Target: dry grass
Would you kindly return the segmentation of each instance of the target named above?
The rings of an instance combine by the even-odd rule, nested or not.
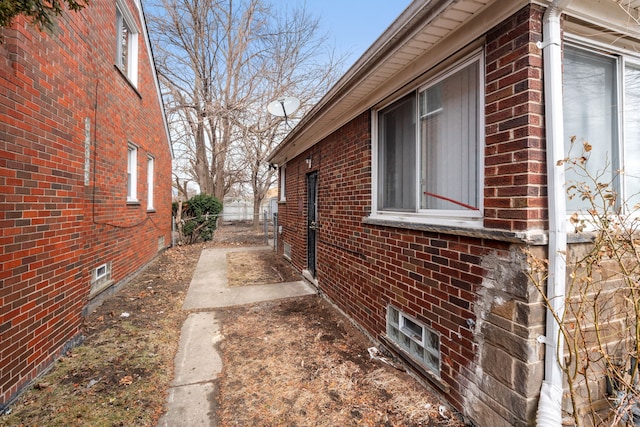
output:
[[[439,401],[409,375],[370,358],[367,349],[371,344],[366,337],[322,298],[312,296],[217,310],[223,326],[221,348],[224,368],[218,381],[218,426],[463,426],[453,417],[446,419],[438,414]],[[61,360],[11,407],[11,414],[0,416],[0,426],[155,426],[164,409],[168,388],[173,378],[173,363],[182,324],[188,314],[180,309],[203,245],[170,249],[166,252],[116,296],[108,300],[94,313],[87,318],[84,327],[86,340]],[[263,241],[261,233],[248,227],[227,226],[217,232],[215,241],[206,245],[236,246],[234,240],[246,244]],[[248,262],[242,270],[255,270],[246,277],[268,275],[273,266],[266,263]],[[275,263],[279,276],[287,277],[290,265]],[[228,270],[239,269],[232,256]]]
[[[409,375],[370,358],[367,349],[371,345],[368,339],[321,297],[311,296],[222,310],[223,336],[222,346],[223,367],[218,398],[218,418],[220,426],[345,426],[352,425],[375,426],[463,426],[447,412],[448,419],[440,416],[438,410],[440,403]]]
[[[268,284],[297,281],[302,279],[300,275],[285,261],[280,257],[278,257],[272,249],[267,249],[258,251],[232,252],[227,253],[227,272],[228,286],[231,287]]]
[[[83,327],[85,341],[55,363],[49,373],[43,376],[12,405],[10,414],[0,416],[0,426],[154,426],[164,409],[168,387],[173,379],[173,363],[181,326],[186,315],[181,309],[182,303],[202,246],[176,247],[165,252],[131,282],[116,296],[109,299],[85,320]]]

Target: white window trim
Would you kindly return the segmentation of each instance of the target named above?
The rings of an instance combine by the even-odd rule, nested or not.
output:
[[[148,155],[147,160],[147,210],[152,211],[154,210],[154,202],[155,168],[155,159],[152,155]]]
[[[455,63],[416,86],[411,90],[398,95],[388,102],[372,109],[371,131],[372,137],[372,191],[371,196],[372,210],[369,218],[384,221],[459,227],[470,228],[482,228],[484,216],[484,179],[485,113],[485,62],[483,49],[478,49]],[[380,111],[405,96],[413,92],[417,93],[478,60],[479,73],[478,92],[478,142],[478,177],[477,181],[478,201],[478,210],[471,211],[453,210],[425,210],[417,208],[416,212],[383,211],[378,209],[378,155],[378,115]],[[419,145],[416,140],[416,171],[420,170]],[[416,135],[419,135],[418,129],[420,125],[416,119]],[[417,197],[419,196],[420,186],[416,185]],[[416,175],[416,180],[420,179]]]
[[[101,279],[110,275],[110,270],[109,265],[106,263],[95,268],[94,273],[94,281],[97,281]],[[103,273],[100,273],[100,270],[103,270]]]
[[[120,62],[121,57],[120,53],[121,43],[120,45],[121,22],[117,15],[119,15],[126,24],[130,31],[129,37],[130,36],[128,48],[127,61],[128,61],[125,74],[134,87],[137,87],[138,81],[138,39],[140,31],[132,14],[126,5],[123,0],[117,0],[116,5],[117,10],[116,15],[116,66],[122,70]]]
[[[127,147],[127,202],[138,202],[137,195],[137,161],[138,147],[130,142]],[[129,186],[129,180],[131,185]]]
[[[112,271],[112,267],[111,262],[107,262],[100,265],[94,269],[92,273],[90,293],[89,297],[91,298],[104,290],[110,286],[113,282],[111,276]],[[99,273],[100,270],[103,270],[103,273]]]
[[[624,107],[626,103],[624,87],[624,69],[627,63],[640,68],[640,57],[638,53],[612,44],[580,36],[573,33],[566,32],[563,37],[563,42],[580,49],[591,50],[596,50],[603,56],[618,56],[618,69],[616,74],[617,82],[617,96],[620,101],[617,110],[617,131],[619,136],[616,142],[617,150],[621,155],[623,166],[626,164],[625,153],[625,144]],[[577,213],[577,219],[585,221],[583,232],[589,233],[594,231],[598,228],[594,223],[591,215],[580,211],[576,212],[568,212],[566,214],[566,225],[569,232],[574,230],[575,226],[571,221],[572,217]],[[626,197],[625,181],[621,178],[618,188],[623,197]],[[635,219],[640,218],[640,211],[629,213],[624,213],[631,219]],[[563,135],[563,143],[565,138],[571,137],[569,135]],[[562,73],[558,78],[563,79]]]

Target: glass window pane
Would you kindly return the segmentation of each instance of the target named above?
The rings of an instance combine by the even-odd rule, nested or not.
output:
[[[403,321],[402,328],[403,332],[410,336],[416,340],[422,342],[422,327],[409,319],[403,316]]]
[[[579,170],[567,170],[566,179],[568,184],[583,182],[593,186],[593,178],[602,183],[609,183],[612,178],[611,170],[617,169],[617,155],[614,143],[617,139],[617,131],[616,59],[602,55],[567,46],[564,53],[563,92],[565,151],[571,157],[578,157],[582,155],[582,141],[588,141],[592,147],[586,167],[591,179]],[[567,201],[567,208],[570,212],[591,207],[588,201],[583,201],[579,196]],[[571,136],[576,136],[576,145],[569,154]]]
[[[281,166],[279,169],[280,173],[280,200],[284,201],[285,199],[286,201],[286,170],[285,166]]]
[[[415,113],[416,107],[415,95],[411,95],[380,111],[378,129],[379,148],[378,193],[378,207],[383,210],[406,211],[416,211],[415,194],[415,157],[416,153],[415,122]]]
[[[399,315],[398,310],[392,307],[389,307],[388,309],[390,322],[394,325],[399,325]]]
[[[628,204],[629,209],[634,210],[634,205],[640,203],[640,67],[627,65],[625,69],[625,106],[624,111],[625,133],[624,160],[625,200]]]
[[[439,359],[435,356],[431,354],[425,352],[425,357],[426,355],[425,361],[426,365],[436,372],[439,372]]]
[[[390,337],[395,341],[398,341],[399,337],[399,333],[397,329],[391,326],[389,326],[389,333]]]
[[[425,356],[423,347],[421,346],[417,343],[413,341],[411,343],[410,354],[415,357],[422,361],[424,360]]]
[[[127,165],[127,200],[136,200],[137,196],[137,148],[129,146],[128,150]]]
[[[153,209],[154,205],[153,201],[154,201],[154,157],[148,157],[147,168],[147,209]]]
[[[128,27],[126,23],[123,18],[122,22],[121,31],[120,65],[125,74],[128,74],[128,61],[129,39],[129,31]]]
[[[478,209],[478,102],[479,63],[477,61],[439,82],[420,93],[421,178],[422,182],[421,209],[429,209],[463,210]]]
[[[427,331],[427,341],[425,345],[426,347],[439,350],[439,338],[438,334],[435,333],[430,331]]]
[[[401,344],[402,344],[404,348],[409,349],[410,347],[411,342],[412,342],[409,337],[403,334],[401,338]]]

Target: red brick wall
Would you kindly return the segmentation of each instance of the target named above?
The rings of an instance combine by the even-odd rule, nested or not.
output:
[[[171,158],[144,38],[139,36],[139,81],[135,90],[114,66],[115,36],[115,1],[94,1],[81,13],[65,13],[53,35],[40,33],[19,18],[12,28],[3,30],[4,41],[0,46],[0,264],[0,408],[79,336],[83,309],[87,306],[93,269],[103,263],[111,261],[113,283],[118,283],[139,269],[157,254],[159,237],[170,243]],[[127,140],[138,145],[138,205],[126,205]],[[155,212],[147,212],[147,154],[155,155]],[[85,140],[85,118],[91,121],[90,184],[84,184]],[[135,5],[129,5],[136,17]]]
[[[546,229],[546,168],[544,147],[542,61],[540,49],[536,47],[536,42],[541,40],[541,20],[544,9],[536,7],[526,8],[487,34],[485,59],[486,63],[486,97],[485,203],[485,227],[512,230]]]
[[[279,251],[285,241],[292,246],[292,263],[301,270],[306,268],[306,174],[318,170],[318,210],[317,279],[320,290],[374,338],[386,333],[386,305],[392,304],[441,333],[441,379],[451,387],[446,398],[457,408],[491,421],[484,425],[508,425],[512,422],[524,422],[531,417],[531,397],[508,377],[490,378],[496,368],[481,378],[477,376],[481,346],[510,354],[525,369],[535,373],[521,373],[528,386],[539,379],[535,351],[508,353],[514,349],[529,348],[531,332],[527,313],[533,312],[528,299],[531,294],[513,243],[498,238],[492,239],[490,230],[484,234],[426,231],[373,224],[363,221],[371,212],[372,157],[371,112],[367,111],[310,149],[286,163],[286,202],[279,205],[279,224],[284,226]],[[512,232],[542,228],[545,224],[544,173],[540,55],[533,44],[539,37],[539,8],[527,8],[486,35],[486,96],[485,227]],[[483,381],[515,395],[504,410],[504,402],[487,402],[494,398]],[[466,408],[469,390],[477,390],[484,400],[474,408]],[[495,300],[512,302],[509,309],[493,307]],[[311,168],[304,162],[310,155],[313,159]]]

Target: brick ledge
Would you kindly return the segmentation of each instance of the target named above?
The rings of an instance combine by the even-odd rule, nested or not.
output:
[[[426,224],[364,217],[361,221],[365,224],[383,226],[433,232],[488,239],[516,243],[536,245],[546,245],[548,242],[548,235],[546,231],[542,230],[534,230],[527,232],[518,232],[494,229],[482,229]]]

